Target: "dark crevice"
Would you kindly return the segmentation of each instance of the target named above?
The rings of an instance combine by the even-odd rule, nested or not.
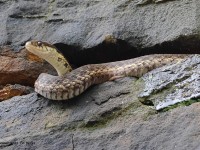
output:
[[[50,23],[55,22],[63,22],[65,20],[63,19],[50,19],[44,22]]]
[[[80,49],[79,47],[71,46],[65,44],[59,43],[55,44],[55,45],[65,56],[69,61],[70,63],[75,65],[77,66],[81,66],[87,64],[101,63],[114,61],[126,59],[133,58],[129,56],[138,56],[134,54],[137,54],[136,49],[128,45],[125,41],[119,40],[118,41],[116,44],[108,43],[104,42],[92,48],[86,49]]]
[[[183,54],[198,54],[200,53],[199,49],[200,45],[200,39],[197,38],[199,37],[181,37],[174,41],[166,42],[147,48],[138,49],[132,46],[125,41],[121,40],[118,39],[116,43],[109,43],[103,42],[97,46],[87,49],[82,49],[79,47],[69,45],[61,43],[59,43],[53,44],[63,53],[70,63],[78,67],[87,64],[101,63],[108,62],[123,60],[141,56],[151,54]]]
[[[8,17],[18,19],[19,18],[23,18],[23,16],[22,15],[15,14],[11,15]]]
[[[72,142],[71,140],[72,144],[72,150],[76,149],[75,148],[74,141],[74,134],[72,134]]]
[[[160,53],[160,54],[164,53],[179,54],[198,54],[200,53],[199,49],[200,45],[200,40],[197,36],[194,36],[190,37],[180,37],[177,39],[173,41],[163,42],[162,44],[158,44],[149,48],[146,48],[142,49],[143,53],[146,54]]]

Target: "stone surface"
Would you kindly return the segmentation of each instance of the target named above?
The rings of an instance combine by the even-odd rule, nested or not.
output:
[[[33,92],[33,88],[25,86],[19,85],[20,84],[17,84],[13,85],[7,85],[1,89],[0,90],[0,101],[3,101],[11,98],[15,96],[27,95],[28,94],[31,92]]]
[[[151,53],[157,51],[163,53],[182,52],[198,52],[197,49],[199,46],[199,21],[198,17],[200,4],[199,1],[183,0],[160,0],[163,2],[155,4],[154,1],[149,1],[153,3],[141,6],[137,5],[140,0],[109,0],[105,1],[95,0],[70,0],[66,1],[62,0],[47,0],[31,1],[27,0],[11,1],[0,0],[0,15],[0,45],[9,45],[14,49],[18,50],[24,45],[25,41],[32,39],[47,41],[55,44],[63,49],[71,62],[80,65],[88,63],[94,63],[102,61],[113,61],[113,59],[120,59],[129,58],[133,56],[137,56],[141,53],[141,49],[145,48],[142,53]],[[111,36],[116,42],[107,42],[107,37]],[[88,52],[87,54],[83,54],[82,49]]]
[[[65,101],[58,102],[49,100],[39,96],[35,92],[26,96],[15,97],[7,101],[1,102],[0,109],[0,147],[2,150],[15,149],[61,149],[59,150],[72,149],[82,150],[91,149],[95,149],[99,150],[106,149],[110,150],[115,149],[119,150],[124,149],[158,149],[175,150],[198,149],[200,137],[198,133],[200,132],[200,119],[199,115],[200,107],[200,103],[195,103],[186,107],[179,107],[166,112],[158,113],[153,109],[140,103],[137,96],[143,89],[139,81],[134,78],[122,78],[124,79],[119,79],[114,82],[107,82],[87,90],[87,92],[76,98],[69,101]],[[97,103],[96,100],[102,98],[102,95],[108,95],[103,99],[103,103]],[[113,88],[121,86],[121,94],[118,94],[119,88]],[[109,93],[105,88],[110,87]],[[101,94],[97,93],[101,90]]]
[[[140,1],[136,4],[140,6],[141,5],[145,5],[153,3],[162,3],[168,1],[174,1],[172,0],[142,0]]]
[[[56,74],[56,72],[51,65],[43,61],[43,62],[30,54],[24,49],[18,52],[11,51],[11,49],[7,48],[3,47],[5,48],[0,49],[0,85],[13,84],[31,85],[32,87],[39,74],[43,72],[47,72],[51,74]]]
[[[143,104],[146,101],[153,103],[156,109],[159,110],[179,102],[187,101],[192,99],[199,98],[200,96],[200,73],[199,75],[200,69],[200,56],[196,55],[191,57],[183,62],[178,64],[173,64],[163,68],[158,68],[153,71],[152,72],[145,75],[142,79],[145,81],[146,85],[143,91],[140,95],[142,99]]]
[[[161,104],[173,103],[199,96],[199,56],[195,56],[179,64],[166,66],[146,74],[142,79],[130,78],[125,78],[91,87],[83,94],[69,101],[51,101],[40,96],[34,92],[27,95],[14,97],[0,103],[0,149],[58,149],[62,150],[71,149],[95,149],[99,150],[128,149],[146,150],[153,149],[179,150],[200,149],[199,141],[200,137],[199,119],[200,103],[194,103],[188,106],[180,106],[167,111],[156,111],[155,108],[161,108]],[[41,72],[56,73],[51,67],[36,57],[26,53],[24,49],[20,50],[27,40],[35,39],[53,43],[68,57],[70,62],[78,66],[84,64],[118,60],[150,53],[182,53],[191,52],[199,53],[199,10],[200,2],[189,0],[120,0],[108,0],[104,1],[96,0],[39,0],[35,1],[25,0],[0,0],[0,85],[11,84],[33,85],[34,81]],[[144,102],[155,106],[148,106],[143,104]],[[157,101],[163,97],[163,101]]]

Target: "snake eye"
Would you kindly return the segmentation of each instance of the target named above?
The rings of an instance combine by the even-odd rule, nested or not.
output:
[[[37,42],[38,46],[42,46],[42,42],[38,41],[40,42]]]

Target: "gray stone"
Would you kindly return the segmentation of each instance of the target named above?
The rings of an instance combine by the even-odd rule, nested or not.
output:
[[[114,0],[116,1],[109,0],[105,1],[87,0],[71,0],[65,1],[61,0],[53,1],[44,0],[36,1],[18,0],[20,1],[1,1],[0,6],[0,13],[1,11],[0,22],[1,27],[0,30],[0,45],[10,43],[15,49],[21,45],[23,45],[25,41],[32,39],[42,40],[54,43],[62,43],[77,46],[81,49],[85,49],[92,48],[102,43],[107,35],[112,35],[113,37],[124,41],[132,47],[141,48],[146,48],[167,42],[178,40],[180,43],[182,37],[188,39],[199,40],[198,36],[199,30],[199,22],[198,18],[199,2],[197,1],[186,0],[172,1],[165,1],[161,3],[151,5],[147,5],[139,8],[136,1],[124,0]],[[181,43],[188,48],[194,48],[194,44],[190,45]]]
[[[172,0],[142,0],[140,1],[136,4],[141,5],[145,5],[153,3],[162,3],[168,1],[174,1]]]
[[[109,99],[105,100],[108,101],[97,105],[94,99],[100,99],[101,95],[96,94],[93,89],[90,89],[79,97],[75,98],[70,101],[65,101],[61,102],[55,101],[51,101],[41,97],[38,97],[36,93],[33,93],[26,96],[15,97],[7,101],[2,102],[0,106],[0,118],[1,122],[0,129],[0,146],[3,150],[3,148],[17,149],[24,148],[37,149],[43,147],[42,145],[48,144],[47,147],[52,148],[58,146],[58,149],[62,149],[73,146],[72,140],[75,133],[79,134],[81,130],[85,130],[99,128],[106,125],[114,116],[118,116],[122,112],[132,103],[139,103],[134,96],[139,90],[132,91],[132,78],[125,78],[112,82],[108,82],[98,86],[99,91],[102,91],[102,94],[108,94]],[[114,85],[118,86],[122,86],[123,83],[128,83],[122,87],[122,92],[124,88],[126,92],[122,94],[117,94],[119,93],[113,91],[119,91],[119,89],[114,88]],[[110,97],[108,92],[102,90],[109,85],[113,87],[110,91]],[[81,129],[78,131],[75,129]],[[55,137],[58,140],[54,140]],[[39,144],[41,141],[43,144]],[[54,137],[49,137],[52,135]],[[61,141],[59,140],[64,139]]]
[[[130,78],[124,78],[94,86],[90,88],[84,93],[74,99],[67,101],[51,101],[38,95],[34,92],[27,95],[14,97],[6,101],[0,102],[0,148],[4,150],[13,149],[42,149],[55,149],[64,150],[69,149],[84,150],[90,149],[103,150],[112,150],[131,149],[144,150],[155,149],[178,150],[199,149],[200,131],[200,121],[199,117],[200,107],[200,103],[195,103],[186,107],[179,107],[163,112],[157,112],[154,108],[159,109],[174,103],[192,98],[199,97],[199,56],[194,56],[189,59],[179,64],[168,65],[146,74],[142,79]],[[15,50],[19,50],[27,40],[35,39],[53,43],[62,49],[66,50],[66,56],[73,56],[74,63],[80,65],[86,63],[105,61],[120,59],[122,54],[128,58],[141,54],[159,52],[163,53],[178,52],[194,52],[198,53],[199,43],[199,1],[183,0],[165,1],[153,0],[141,1],[144,5],[138,5],[140,1],[122,0],[70,0],[66,1],[62,0],[37,0],[33,1],[29,0],[0,0],[0,46],[9,45]],[[140,99],[144,103],[149,102],[155,106],[153,107],[142,104],[139,100],[138,95],[140,95]],[[108,59],[107,54],[112,57]],[[68,49],[73,49],[69,53]]]
[[[199,77],[200,67],[200,56],[198,55],[194,55],[196,56],[192,56],[184,61],[184,62],[176,64],[172,64],[165,67],[158,68],[148,73],[142,78],[146,84],[145,83],[145,87],[143,91],[140,95],[141,99],[142,102],[145,103],[145,101],[151,101],[154,105],[157,111],[158,110],[159,110],[169,106],[180,102],[192,100],[190,99],[195,98],[199,98],[200,96],[200,80],[199,82],[200,76]]]
[[[101,96],[94,92],[92,88],[88,89],[87,92],[76,98],[66,102],[51,101],[39,96],[35,92],[26,96],[15,97],[7,101],[2,102],[0,106],[0,147],[2,150],[15,149],[58,149],[62,150],[67,149],[75,149],[80,150],[95,149],[99,150],[106,149],[110,150],[115,149],[119,150],[124,149],[137,149],[141,150],[148,149],[180,150],[193,149],[198,149],[200,137],[198,133],[200,132],[199,125],[200,120],[199,119],[200,103],[195,103],[187,107],[179,107],[163,113],[158,113],[153,109],[140,103],[137,98],[137,96],[142,90],[141,82],[132,78],[123,78],[125,79],[120,79],[115,82],[108,82],[93,88],[98,88],[97,92],[101,90],[102,94]],[[125,89],[126,93],[114,95],[108,95],[109,99],[104,103],[96,104],[95,100],[98,99],[104,94],[111,93],[104,90],[103,89],[109,86],[114,88],[115,84],[117,86],[121,85],[122,91]],[[111,87],[111,91],[118,90]]]

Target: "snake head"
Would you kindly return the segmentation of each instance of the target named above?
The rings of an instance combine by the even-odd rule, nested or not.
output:
[[[56,70],[58,74],[58,75],[62,75],[66,74],[66,73],[71,71],[72,69],[68,62],[62,54],[55,46],[45,42],[39,41],[28,41],[27,43],[26,41],[25,47],[28,51],[34,54],[50,63]]]
[[[55,51],[56,47],[48,43],[40,41],[28,41],[27,43],[26,41],[25,47],[27,50],[36,55],[40,57],[44,56],[42,55],[47,55],[48,53],[52,53],[52,51]]]

